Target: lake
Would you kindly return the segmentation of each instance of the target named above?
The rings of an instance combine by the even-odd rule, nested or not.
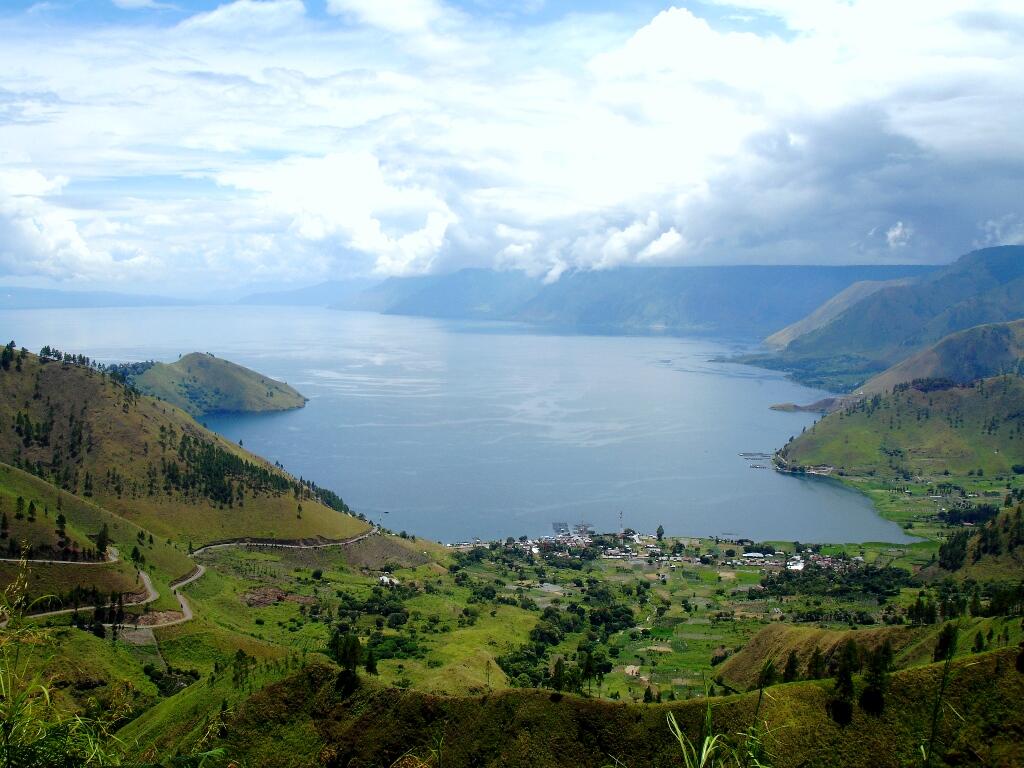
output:
[[[190,351],[210,352],[290,383],[311,400],[304,409],[271,415],[219,415],[205,419],[208,426],[247,448],[339,493],[353,508],[389,528],[448,542],[551,533],[553,522],[589,522],[604,532],[624,526],[651,533],[661,523],[669,534],[739,536],[760,539],[849,542],[910,540],[898,526],[879,517],[866,498],[829,480],[795,477],[752,467],[740,452],[772,452],[814,420],[810,415],[770,411],[773,402],[812,402],[824,394],[755,368],[711,361],[734,349],[705,339],[548,334],[510,325],[457,323],[314,308],[209,306],[185,307],[0,311],[4,334],[33,351],[47,343],[103,361],[173,360]]]

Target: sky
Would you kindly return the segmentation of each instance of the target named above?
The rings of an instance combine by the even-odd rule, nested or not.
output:
[[[1024,241],[1024,4],[1018,0],[750,0],[661,3],[641,1],[443,0],[0,0],[0,281],[6,284],[201,295],[363,276],[382,277],[446,272],[470,266],[519,269],[553,282],[566,271],[631,265],[944,263],[976,247]]]

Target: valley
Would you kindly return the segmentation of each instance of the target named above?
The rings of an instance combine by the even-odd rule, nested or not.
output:
[[[694,727],[707,707],[724,737],[778,765],[877,765],[863,733],[886,744],[894,765],[906,763],[926,743],[939,743],[935,764],[955,764],[963,754],[1008,765],[1021,758],[1016,740],[992,735],[996,724],[1017,728],[1019,696],[1024,526],[1018,476],[1022,384],[1015,374],[958,386],[926,379],[851,401],[819,421],[812,420],[774,456],[786,474],[824,473],[865,493],[910,536],[847,545],[804,536],[790,538],[634,530],[506,536],[447,546],[352,512],[336,494],[246,451],[252,440],[220,437],[170,402],[141,394],[119,370],[77,355],[41,357],[9,345],[2,374],[8,429],[0,439],[0,508],[5,514],[5,655],[23,635],[40,648],[24,668],[53,692],[50,718],[80,717],[116,739],[114,753],[159,766],[174,754],[283,766],[394,762],[404,755],[429,765],[504,764],[601,765],[610,758],[655,765],[673,753],[665,712]],[[930,700],[970,714],[971,729],[958,728],[952,715],[929,721]],[[751,471],[751,477],[830,486],[830,481]],[[981,680],[1003,692],[999,701],[980,696]],[[464,728],[494,734],[483,742],[459,737]],[[613,737],[620,717],[635,724]],[[389,732],[382,711],[401,722]]]

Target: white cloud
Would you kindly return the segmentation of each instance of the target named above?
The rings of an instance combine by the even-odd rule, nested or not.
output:
[[[913,228],[902,221],[898,221],[886,231],[886,239],[889,249],[903,248],[908,244],[914,233]]]
[[[376,270],[383,274],[406,274],[428,270],[443,244],[448,226],[456,221],[455,215],[434,192],[403,181],[387,178],[376,157],[368,153],[335,153],[319,158],[294,158],[254,170],[229,172],[219,175],[218,183],[258,194],[269,215],[288,217],[290,230],[306,241],[321,241],[337,238],[344,247],[372,255],[376,258]]]
[[[302,0],[234,0],[218,7],[214,10],[189,17],[179,25],[180,29],[187,31],[203,31],[213,33],[237,34],[241,32],[252,33],[273,33],[292,26],[305,17],[305,7]]]
[[[729,0],[730,12],[751,17],[743,33],[723,31],[691,9],[671,8],[639,23],[579,6],[571,17],[521,26],[503,16],[429,0],[329,0],[326,18],[299,0],[235,0],[167,27],[7,20],[0,30],[0,171],[30,191],[1,197],[5,226],[26,252],[16,259],[9,240],[2,269],[114,281],[133,268],[159,286],[235,280],[239,274],[314,279],[349,273],[405,274],[475,264],[520,268],[554,280],[567,269],[650,263],[716,263],[732,261],[851,262],[950,258],[973,244],[1014,237],[1018,229],[1003,218],[1018,208],[1024,161],[1024,9],[1012,2],[891,3],[880,0]]]

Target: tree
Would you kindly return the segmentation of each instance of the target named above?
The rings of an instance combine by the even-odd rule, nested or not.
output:
[[[361,643],[357,635],[347,630],[343,631],[340,627],[335,629],[330,641],[328,649],[332,657],[349,675],[354,676],[361,660],[363,651]]]
[[[663,541],[665,531],[663,526],[659,525],[656,532],[657,537],[658,541]]]
[[[939,633],[934,651],[933,658],[935,662],[943,661],[955,655],[958,631],[957,627],[954,623],[950,622],[943,625]]]
[[[812,652],[808,667],[808,677],[811,679],[820,679],[826,677],[826,665],[824,657],[820,649],[816,646]]]
[[[847,639],[840,648],[839,658],[832,695],[829,705],[830,714],[836,722],[842,725],[848,724],[852,720],[854,689],[853,675],[858,666],[859,656],[856,642],[852,639]]]
[[[890,673],[894,655],[890,641],[886,639],[883,644],[868,654],[866,672],[864,678],[866,686],[860,697],[861,707],[872,714],[881,714],[885,706],[885,695],[888,689]]]
[[[97,535],[96,542],[96,551],[101,557],[105,557],[107,549],[109,545],[109,532],[107,524],[104,524]]]
[[[372,648],[367,651],[364,663],[364,667],[367,673],[373,675],[378,675],[376,659],[373,649]]]
[[[551,677],[551,686],[554,690],[559,691],[563,690],[565,683],[565,663],[563,658],[560,656],[556,659]]]
[[[791,682],[797,680],[799,675],[799,662],[795,650],[791,650],[787,658],[783,673],[783,682]]]

